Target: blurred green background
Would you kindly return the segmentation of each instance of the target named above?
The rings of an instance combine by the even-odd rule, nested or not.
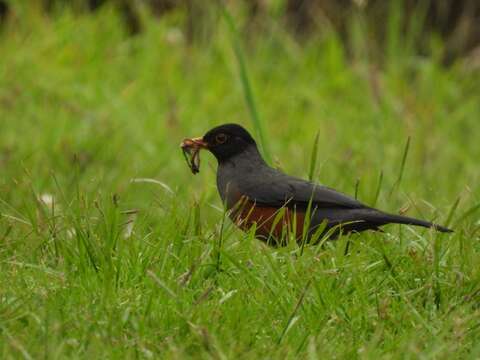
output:
[[[479,252],[480,109],[479,4],[475,1],[243,1],[11,1],[1,0],[0,5],[0,352],[3,358],[125,357],[212,358],[292,357],[387,358],[475,358],[479,357]],[[385,234],[365,234],[341,239],[322,248],[308,247],[302,256],[294,245],[281,249],[270,249],[225,221],[215,184],[215,160],[208,154],[202,154],[202,172],[194,178],[183,160],[179,145],[182,138],[201,135],[213,126],[228,122],[239,122],[255,134],[271,164],[295,176],[308,177],[314,150],[318,153],[313,179],[391,212],[400,212],[454,226],[455,234],[443,237],[425,230],[390,226]]]

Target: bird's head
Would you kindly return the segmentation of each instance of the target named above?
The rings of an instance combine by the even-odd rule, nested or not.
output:
[[[184,139],[181,144],[184,154],[188,155],[187,161],[194,174],[199,172],[199,151],[202,149],[207,149],[214,155],[219,163],[227,161],[236,155],[241,153],[251,146],[257,147],[255,141],[248,131],[238,124],[225,124],[216,127],[210,130],[202,137]]]

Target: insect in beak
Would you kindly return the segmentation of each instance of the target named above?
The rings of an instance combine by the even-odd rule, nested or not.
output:
[[[188,138],[184,139],[180,145],[184,156],[187,163],[193,174],[197,174],[200,169],[200,149],[208,149],[208,144],[200,137],[195,138]]]

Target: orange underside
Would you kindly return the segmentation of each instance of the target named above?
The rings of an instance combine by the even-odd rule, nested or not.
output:
[[[292,233],[298,239],[302,237],[305,217],[305,212],[296,210],[292,210],[286,207],[279,208],[258,206],[248,200],[246,201],[240,201],[230,215],[234,223],[244,231],[248,231],[255,225],[255,235],[263,239],[274,238],[279,240]]]

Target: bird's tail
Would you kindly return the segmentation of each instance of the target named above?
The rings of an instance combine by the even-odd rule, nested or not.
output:
[[[381,220],[387,223],[395,223],[402,224],[419,226],[428,228],[432,228],[438,231],[446,233],[453,232],[453,230],[443,226],[430,222],[410,217],[399,215],[394,214],[382,213]]]

